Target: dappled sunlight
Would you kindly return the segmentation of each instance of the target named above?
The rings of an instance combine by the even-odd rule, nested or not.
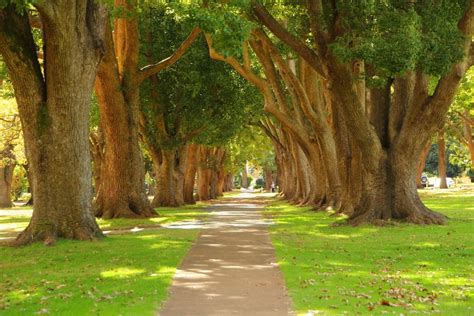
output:
[[[141,274],[145,273],[145,269],[134,269],[125,267],[121,267],[119,268],[115,268],[111,270],[106,271],[102,271],[100,274],[101,277],[108,278],[113,278],[122,279],[127,278]]]
[[[61,240],[53,247],[45,247],[39,244],[21,248],[0,248],[2,279],[0,290],[0,314],[10,315],[21,310],[21,315],[34,315],[46,309],[50,315],[68,314],[72,309],[76,315],[107,314],[116,315],[120,314],[137,315],[152,314],[156,312],[156,307],[166,296],[166,288],[170,283],[176,267],[183,258],[197,234],[197,230],[170,230],[139,231],[133,234],[109,236],[101,241],[93,243]]]
[[[190,251],[182,266],[176,271],[170,299],[163,308],[164,315],[171,315],[192,314],[197,311],[182,305],[177,297],[191,304],[201,305],[203,301],[215,298],[219,300],[219,305],[226,308],[211,308],[214,314],[226,315],[234,314],[244,306],[250,311],[269,311],[268,307],[275,306],[275,301],[280,302],[276,305],[283,310],[287,310],[286,301],[282,301],[282,280],[275,284],[275,275],[278,275],[278,267],[273,257],[274,250],[271,244],[266,227],[275,223],[271,220],[263,217],[259,211],[263,206],[253,203],[247,203],[244,199],[242,204],[229,199],[229,203],[215,203],[209,209],[212,215],[203,225],[199,239]],[[249,198],[255,199],[255,194],[247,194]]]
[[[431,313],[464,315],[472,303],[474,295],[474,267],[470,264],[474,259],[473,237],[474,197],[472,193],[461,192],[445,195],[429,194],[424,201],[428,207],[446,214],[450,217],[448,224],[440,226],[422,226],[400,223],[383,227],[364,225],[357,227],[342,225],[332,225],[337,219],[324,212],[314,212],[278,201],[266,208],[265,214],[273,219],[277,224],[269,227],[277,255],[277,261],[284,274],[298,312],[310,315],[340,315],[346,313],[363,314],[371,310],[376,314],[387,313],[405,314],[416,313]]]
[[[422,243],[418,243],[414,244],[415,247],[426,248],[437,248],[441,247],[441,245],[440,243],[426,242],[420,242]]]

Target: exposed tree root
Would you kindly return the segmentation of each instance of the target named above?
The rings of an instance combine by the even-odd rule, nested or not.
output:
[[[380,215],[382,214],[381,210],[373,209],[369,209],[362,213],[357,214],[357,209],[353,214],[348,220],[347,222],[349,225],[356,226],[363,224],[369,224],[379,226],[383,226],[390,222],[396,221],[414,224],[419,225],[442,225],[446,223],[447,217],[439,213],[434,212],[423,206],[411,211],[408,216],[402,217],[392,215],[392,217],[386,218]]]
[[[16,247],[23,246],[37,242],[43,242],[47,246],[53,246],[59,238],[87,241],[93,241],[105,237],[98,227],[95,223],[89,227],[72,228],[64,231],[58,231],[51,227],[45,227],[41,228],[37,225],[29,225],[24,231],[19,234],[15,240],[8,244]]]
[[[148,218],[156,216],[156,214],[150,206],[146,205],[139,205],[133,202],[129,202],[131,203],[124,202],[119,205],[109,205],[105,206],[98,203],[95,206],[95,211],[94,213],[96,217],[105,219],[124,218]]]

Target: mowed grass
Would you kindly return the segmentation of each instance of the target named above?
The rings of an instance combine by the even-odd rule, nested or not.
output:
[[[167,294],[167,289],[178,266],[198,234],[197,229],[168,229],[160,228],[136,233],[110,236],[96,242],[83,242],[60,240],[52,248],[39,244],[20,248],[0,247],[0,315],[32,315],[36,314],[53,315],[155,315]],[[202,219],[207,213],[201,206],[193,207],[159,209],[160,217],[144,220],[121,220],[100,221],[102,228],[127,228],[137,226],[143,227],[179,221]],[[21,220],[14,216],[8,219],[0,218],[17,224],[27,222],[28,218]]]
[[[202,210],[208,205],[199,201],[197,204],[178,208],[169,208],[163,207],[156,209],[158,215],[155,217],[144,219],[112,219],[108,220],[104,219],[97,219],[98,224],[102,230],[121,230],[132,229],[136,227],[142,228],[153,227],[157,227],[161,225],[175,222],[184,221],[199,220],[204,219],[207,213]],[[26,228],[30,220],[31,215],[25,215],[25,211],[32,211],[31,207],[27,208],[23,207],[15,207],[10,209],[2,210],[3,214],[8,214],[4,216],[0,216],[0,239],[14,236]]]
[[[314,315],[404,314],[474,315],[474,192],[456,192],[442,193],[438,190],[420,193],[427,206],[450,217],[449,224],[442,226],[419,226],[403,224],[382,227],[364,226],[356,227],[331,225],[338,220],[326,213],[317,213],[307,208],[299,208],[279,201],[266,208],[266,215],[273,218],[276,224],[270,227],[271,237],[276,250],[277,261],[282,271],[296,310],[299,314]]]

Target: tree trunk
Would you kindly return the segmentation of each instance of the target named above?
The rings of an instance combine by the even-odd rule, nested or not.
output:
[[[227,173],[225,176],[224,187],[224,192],[229,192],[233,190],[234,186],[233,181],[234,181],[233,176],[231,173]]]
[[[11,196],[12,198],[12,191],[13,172],[16,164],[10,163],[5,166],[0,168],[0,208],[9,208],[13,206]]]
[[[448,188],[447,184],[446,165],[446,150],[445,139],[445,135],[444,131],[440,131],[438,134],[438,170],[440,181],[440,189],[446,189]]]
[[[217,192],[217,196],[223,196],[224,188],[225,187],[226,173],[224,166],[225,165],[221,165],[218,172]]]
[[[90,142],[91,154],[93,165],[92,172],[94,181],[93,185],[95,194],[98,190],[100,188],[100,184],[102,165],[104,157],[104,143],[103,138],[101,134],[100,127],[98,131],[91,132],[90,137]]]
[[[200,146],[199,153],[199,157],[200,157],[198,165],[198,183],[197,187],[198,193],[198,200],[205,201],[210,199],[210,187],[211,175],[212,171],[211,171],[209,159],[210,157],[209,148],[203,147],[205,146]]]
[[[184,174],[187,161],[187,148],[185,146],[177,149],[166,150],[162,149],[160,152],[161,157],[160,161],[156,167],[157,172],[157,186],[156,193],[151,206],[156,207],[166,206],[175,207],[180,206],[185,204],[184,197]]]
[[[102,236],[91,210],[91,164],[88,138],[89,134],[89,115],[92,89],[95,78],[97,66],[101,58],[102,38],[102,27],[105,17],[103,10],[92,1],[44,1],[36,4],[42,20],[44,39],[44,78],[37,58],[36,49],[31,32],[27,15],[19,15],[11,5],[0,11],[0,51],[7,65],[14,88],[22,124],[27,156],[31,168],[35,201],[32,218],[28,226],[17,238],[16,244],[25,244],[40,240],[51,245],[58,237],[72,239],[91,240]]]
[[[464,122],[464,137],[467,143],[468,149],[470,153],[471,163],[471,169],[473,169],[474,171],[474,140],[473,138],[471,124],[468,122]],[[468,111],[466,111],[465,115],[469,115]]]
[[[216,147],[211,149],[211,154],[212,160],[209,161],[211,170],[210,181],[210,198],[215,199],[220,196],[222,196],[223,184],[223,178],[225,173],[224,166],[225,155],[226,153],[224,149],[220,147]]]
[[[194,193],[195,180],[196,178],[197,164],[199,160],[199,146],[191,143],[188,147],[188,158],[185,170],[184,181],[184,202],[187,204],[195,204]]]
[[[423,186],[422,182],[421,184],[421,179],[426,162],[427,157],[429,153],[431,146],[431,141],[428,141],[423,148],[422,152],[421,152],[417,168],[417,177],[416,179],[418,188],[422,188]]]
[[[274,188],[273,179],[273,172],[271,168],[267,167],[265,169],[265,191],[270,192],[272,192],[272,188]]]
[[[247,161],[242,171],[241,182],[241,187],[244,188],[248,188],[249,184],[248,185],[248,180],[247,165]]]
[[[391,109],[387,107],[372,105],[371,110],[390,111],[390,128],[372,128],[369,121],[366,117],[365,109],[361,108],[352,82],[349,67],[339,65],[334,61],[333,85],[331,91],[335,100],[340,104],[344,104],[345,108],[342,112],[349,131],[362,155],[363,164],[361,172],[363,183],[361,190],[361,197],[359,201],[353,201],[353,212],[349,219],[349,223],[355,225],[366,223],[378,224],[393,219],[402,220],[418,224],[443,224],[445,216],[431,211],[425,207],[418,196],[416,184],[416,171],[421,149],[430,136],[430,131],[435,125],[425,129],[417,125],[417,121],[413,119],[413,125],[398,125],[401,120],[408,120],[407,116],[412,115],[415,108],[398,116],[392,112],[408,106],[410,98],[405,95],[397,95],[405,89],[409,90],[412,84],[402,85],[395,85],[395,95]],[[388,144],[383,143],[383,139],[387,139]],[[414,80],[414,76],[407,79]]]
[[[21,166],[24,168],[28,182],[28,193],[30,193],[30,197],[28,201],[27,201],[25,205],[28,206],[32,206],[34,202],[33,191],[33,187],[32,189],[33,182],[31,172],[31,170],[28,163],[24,164]]]
[[[139,83],[134,81],[137,76],[137,65],[130,62],[134,56],[128,56],[127,60],[122,60],[123,64],[118,66],[110,24],[107,20],[106,27],[106,53],[99,67],[95,88],[98,99],[101,124],[105,146],[100,171],[100,186],[96,187],[95,212],[96,216],[104,218],[118,218],[149,217],[153,215],[145,190],[145,174],[144,165],[138,142],[138,127],[139,105],[138,93]],[[116,20],[115,40],[119,42],[130,41],[131,47],[138,44],[138,32],[136,24],[123,24],[120,18]],[[130,55],[138,54],[138,50],[129,50]],[[128,72],[126,77],[121,76],[120,70]],[[129,31],[123,32],[124,26]]]

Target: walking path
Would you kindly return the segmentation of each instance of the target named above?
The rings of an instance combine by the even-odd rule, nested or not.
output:
[[[175,274],[170,291],[170,295],[159,315],[163,316],[172,315],[282,315],[293,315],[290,302],[281,272],[276,264],[273,247],[267,229],[270,222],[262,217],[259,206],[258,201],[252,200],[253,194],[242,194],[234,200],[225,201],[220,204],[215,204],[211,207],[212,215],[208,224],[203,226],[202,232]]]

